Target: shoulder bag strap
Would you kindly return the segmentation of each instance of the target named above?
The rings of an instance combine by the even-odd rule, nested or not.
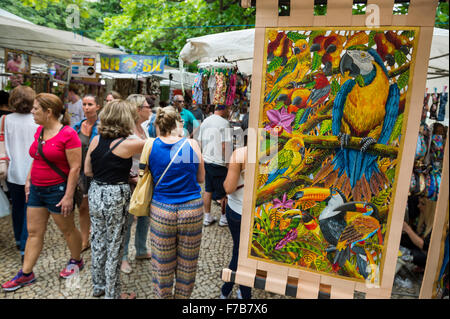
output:
[[[148,160],[152,149],[153,143],[155,139],[153,138],[149,138],[144,145],[141,155],[139,163],[139,176],[141,176],[142,177],[145,171],[145,170],[148,166]]]
[[[38,151],[40,155],[51,169],[53,170],[59,175],[66,181],[67,181],[68,177],[63,171],[52,162],[49,161],[45,156],[42,149],[43,144],[43,140],[44,128],[42,128],[38,141]],[[60,130],[59,133],[65,126],[63,125]]]
[[[171,165],[174,161],[177,156],[178,153],[187,142],[188,141],[186,138],[185,140],[176,152],[171,160],[171,161],[168,165],[163,173],[155,185],[155,189],[156,188],[162,179],[165,175]]]
[[[5,120],[6,115],[3,115],[1,118],[0,134],[2,136],[4,136],[4,132]]]
[[[103,160],[108,154],[112,153],[112,151],[124,141],[127,139],[125,138],[121,138],[121,140],[120,140],[102,156],[101,160]],[[99,135],[99,139],[101,138]]]

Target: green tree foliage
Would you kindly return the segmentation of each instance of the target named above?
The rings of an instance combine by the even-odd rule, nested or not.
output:
[[[126,48],[129,52],[137,54],[165,54],[175,60],[188,38],[196,37],[214,33],[244,29],[250,25],[254,25],[255,18],[254,13],[255,9],[244,9],[237,3],[229,3],[225,7],[224,2],[216,1],[209,3],[203,0],[170,1],[160,0],[131,0],[122,2],[123,14],[105,19],[105,30],[98,40],[108,45],[117,47]]]
[[[90,38],[95,39],[102,34],[104,27],[104,18],[117,15],[122,13],[122,9],[120,5],[120,0],[103,0],[96,2],[92,2],[84,0],[43,0],[45,1],[25,0],[20,1],[14,0],[0,0],[0,6],[1,8],[38,25],[44,26],[61,30],[74,31]],[[76,4],[80,11],[80,24],[78,28],[73,29],[66,26],[66,19],[73,11],[67,9],[70,4]]]

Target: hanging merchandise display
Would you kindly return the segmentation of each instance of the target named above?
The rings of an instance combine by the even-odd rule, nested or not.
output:
[[[208,105],[222,105],[233,106],[233,111],[241,111],[244,105],[246,110],[242,110],[245,114],[247,111],[248,100],[247,96],[250,79],[248,76],[239,72],[235,64],[224,62],[210,62],[198,64],[199,71],[196,76],[192,88],[192,103],[202,106],[206,110]]]
[[[445,86],[444,90],[441,94],[440,98],[439,109],[437,120],[440,121],[444,121],[445,117],[447,104],[448,100],[448,92],[446,92],[447,87]]]

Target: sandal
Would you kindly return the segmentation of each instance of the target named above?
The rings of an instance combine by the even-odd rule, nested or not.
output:
[[[86,245],[88,246],[82,247],[81,253],[82,253],[90,249],[91,248],[90,244]]]
[[[128,274],[130,274],[132,271],[132,269],[128,262],[125,264],[124,265],[123,261],[120,269],[123,273]]]
[[[132,292],[130,293],[123,293],[120,295],[120,299],[136,299],[136,293]]]
[[[93,297],[97,297],[97,298],[105,295],[105,291],[103,290],[95,291],[94,289],[93,296]]]
[[[148,253],[145,255],[135,256],[136,261],[137,260],[140,260],[151,259],[151,255],[152,254]]]

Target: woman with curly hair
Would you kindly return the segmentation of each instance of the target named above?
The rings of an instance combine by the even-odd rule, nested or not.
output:
[[[86,176],[93,177],[88,195],[89,207],[91,218],[91,241],[92,263],[93,296],[98,297],[104,295],[108,299],[131,299],[136,297],[135,293],[127,294],[121,294],[120,273],[120,268],[124,247],[124,237],[127,231],[127,222],[128,206],[131,195],[130,186],[128,182],[130,170],[132,166],[132,156],[141,152],[145,141],[140,139],[127,139],[134,132],[135,120],[128,102],[121,100],[114,100],[106,104],[99,115],[100,121],[98,128],[98,135],[92,140],[87,153],[84,167]]]

